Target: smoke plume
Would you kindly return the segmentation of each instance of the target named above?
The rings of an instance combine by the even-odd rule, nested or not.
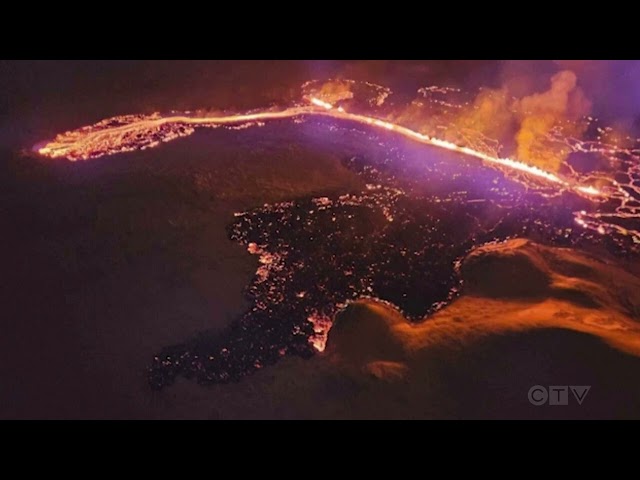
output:
[[[591,103],[584,94],[581,88],[577,86],[577,77],[571,70],[563,70],[551,77],[551,84],[549,89],[542,93],[537,93],[515,100],[513,109],[519,123],[519,129],[515,137],[517,148],[516,155],[518,159],[552,171],[557,171],[569,151],[560,147],[552,148],[549,136],[553,128],[562,128],[565,135],[580,135],[586,126],[577,121],[591,110]]]

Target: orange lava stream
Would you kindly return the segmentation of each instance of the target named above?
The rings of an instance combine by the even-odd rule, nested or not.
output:
[[[412,140],[474,157],[491,164],[496,164],[511,170],[524,173],[542,180],[571,190],[583,196],[595,197],[604,195],[594,187],[577,185],[552,173],[513,159],[495,157],[485,153],[447,141],[425,135],[402,125],[392,123],[370,116],[346,112],[342,107],[335,108],[332,104],[311,96],[308,100],[311,105],[294,107],[279,111],[270,111],[215,117],[197,117],[181,116],[159,117],[143,117],[133,122],[97,130],[86,128],[64,133],[38,150],[41,155],[53,158],[66,158],[70,160],[85,159],[95,156],[95,152],[110,146],[115,146],[137,135],[151,134],[165,125],[184,125],[185,127],[214,125],[231,125],[249,122],[291,118],[307,115],[326,116],[373,126],[394,132]],[[158,146],[161,141],[148,143],[145,148]],[[162,140],[168,141],[183,135],[176,134]]]

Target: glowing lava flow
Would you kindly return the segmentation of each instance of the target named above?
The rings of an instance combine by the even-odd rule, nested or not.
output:
[[[511,170],[524,173],[531,176],[573,191],[584,196],[599,196],[603,193],[591,186],[586,187],[572,183],[552,173],[513,159],[495,157],[473,149],[423,134],[404,126],[365,115],[345,112],[342,107],[335,108],[332,104],[314,97],[309,97],[310,106],[300,106],[278,111],[263,111],[252,113],[214,117],[191,117],[186,115],[163,117],[159,115],[123,117],[104,121],[92,126],[61,134],[38,150],[41,155],[53,158],[63,157],[71,160],[88,159],[128,151],[155,147],[162,143],[193,133],[193,127],[230,125],[297,117],[307,115],[326,116],[373,126],[391,131],[412,140],[474,157],[490,164],[496,164]]]

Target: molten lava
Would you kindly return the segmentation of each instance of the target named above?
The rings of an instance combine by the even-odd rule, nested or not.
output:
[[[121,152],[156,147],[162,143],[193,133],[193,127],[241,124],[249,122],[291,118],[306,115],[321,115],[343,120],[352,121],[392,131],[412,140],[474,157],[491,164],[495,164],[574,190],[578,193],[590,196],[603,195],[598,189],[574,184],[552,173],[513,159],[495,157],[473,149],[423,134],[409,128],[366,115],[349,113],[315,97],[309,97],[310,106],[294,107],[279,111],[270,111],[215,117],[200,117],[178,116],[162,117],[156,114],[148,117],[143,116],[121,117],[101,122],[93,126],[61,134],[38,150],[40,154],[52,158],[64,157],[72,161],[88,159]]]

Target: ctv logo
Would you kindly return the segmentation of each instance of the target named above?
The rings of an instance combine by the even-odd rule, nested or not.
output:
[[[577,403],[581,405],[586,397],[591,387],[592,386],[551,386],[547,387],[536,385],[529,389],[528,396],[529,401],[532,405],[539,406],[543,405],[547,403],[550,405],[569,405],[569,392],[571,392]]]

